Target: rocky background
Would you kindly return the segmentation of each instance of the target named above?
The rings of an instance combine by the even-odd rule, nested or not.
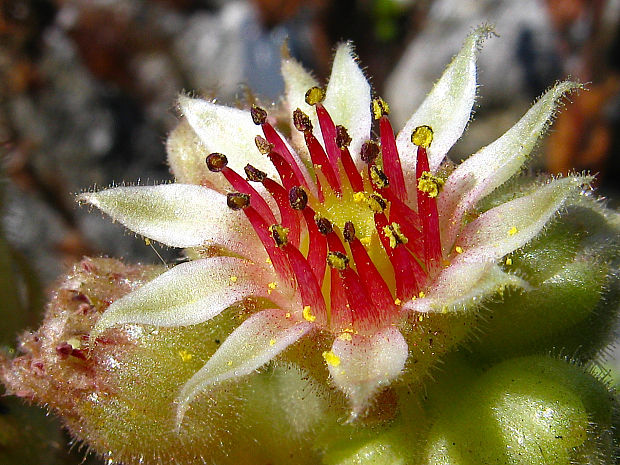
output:
[[[483,22],[494,23],[501,38],[488,41],[480,59],[480,107],[468,133],[451,154],[454,159],[465,156],[493,140],[516,121],[536,97],[557,80],[569,75],[587,84],[589,91],[572,98],[573,103],[561,114],[541,150],[539,169],[562,174],[574,169],[596,172],[600,193],[618,206],[620,95],[619,38],[620,0],[92,0],[0,0],[0,346],[11,352],[18,331],[38,325],[49,285],[82,255],[106,255],[150,263],[175,261],[175,252],[148,245],[109,220],[76,205],[74,195],[86,189],[123,182],[149,184],[171,179],[165,161],[164,139],[177,122],[174,101],[180,91],[214,97],[232,105],[254,94],[266,101],[278,100],[283,88],[278,66],[284,41],[294,56],[324,79],[329,70],[332,50],[339,41],[352,39],[376,91],[391,104],[394,126],[399,126],[415,108],[473,27]],[[23,464],[24,450],[34,457],[32,464],[68,465],[100,463],[77,445],[69,450],[68,439],[53,419],[40,410],[26,407],[11,397],[0,399],[0,456],[4,465]],[[613,354],[606,362],[613,377],[620,366]]]

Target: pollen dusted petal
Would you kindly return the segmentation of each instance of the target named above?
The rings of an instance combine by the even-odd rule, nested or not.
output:
[[[136,290],[111,304],[95,325],[91,333],[91,340],[95,339],[106,329],[128,323],[171,327],[193,325],[209,320],[227,308],[249,296],[276,299],[280,296],[275,293],[269,294],[264,283],[274,280],[273,274],[245,260],[231,257],[213,257],[179,264]]]
[[[442,271],[424,297],[408,301],[402,306],[403,310],[419,312],[438,312],[442,313],[460,311],[466,308],[470,309],[472,304],[483,304],[485,299],[501,293],[506,287],[525,289],[530,287],[527,283],[517,276],[504,272],[500,267],[491,262],[466,262],[458,260]]]
[[[407,122],[397,136],[397,144],[405,177],[411,179],[415,169],[415,148],[410,139],[412,129],[422,125],[428,125],[434,129],[434,140],[429,149],[429,160],[431,172],[435,172],[450,148],[461,136],[469,120],[476,93],[476,58],[478,50],[483,42],[492,32],[492,28],[485,26],[478,28],[468,36],[461,50],[454,58],[439,80],[415,113]]]
[[[371,111],[371,91],[369,83],[360,68],[350,43],[344,43],[338,46],[335,56],[332,69],[323,104],[331,116],[335,124],[345,126],[352,140],[349,150],[358,166],[362,166],[358,156],[361,144],[369,138],[372,124]]]
[[[352,418],[359,416],[368,406],[370,399],[379,389],[390,384],[403,370],[408,354],[408,347],[404,338],[398,329],[390,326],[370,336],[363,336],[359,334],[352,334],[351,340],[343,338],[336,338],[333,344],[331,352],[333,355],[332,360],[339,360],[339,363],[327,363],[330,374],[336,386],[347,395],[352,409]]]
[[[79,195],[77,199],[95,206],[134,232],[172,247],[193,247],[218,244],[244,256],[250,252],[252,257],[263,256],[263,252],[259,252],[257,247],[249,247],[241,244],[247,241],[248,234],[253,234],[248,222],[241,216],[231,215],[227,203],[226,196],[210,189],[195,185],[174,183],[155,186],[133,186],[113,188]]]
[[[465,212],[475,207],[480,200],[520,171],[529,159],[531,153],[539,138],[550,124],[557,110],[559,101],[564,95],[582,87],[579,83],[567,81],[558,84],[541,97],[538,101],[514,126],[498,139],[471,156],[458,166],[448,179],[438,200],[443,220],[442,228],[444,243],[450,248],[461,226]]]
[[[548,222],[558,211],[569,197],[578,193],[583,186],[591,182],[592,178],[583,176],[573,176],[552,180],[546,185],[537,189],[532,193],[500,205],[484,213],[465,227],[457,242],[465,251],[458,258],[465,261],[496,261],[505,255],[523,246],[538,234]]]
[[[230,334],[220,347],[200,370],[183,385],[176,399],[177,408],[176,413],[176,422],[177,430],[181,426],[184,416],[192,401],[200,394],[228,379],[240,377],[251,373],[271,360],[290,345],[294,343],[313,329],[314,324],[291,317],[287,317],[287,311],[278,309],[268,309],[255,314],[250,317]]]
[[[201,99],[194,99],[183,96],[179,96],[179,104],[181,111],[204,145],[204,151],[201,156],[204,164],[204,157],[210,153],[215,152],[223,153],[228,157],[229,167],[238,173],[242,173],[244,166],[248,163],[265,172],[271,177],[277,176],[277,172],[273,166],[256,148],[254,141],[257,131],[256,125],[253,123],[250,111],[218,105]],[[220,175],[213,173],[209,176],[214,179]]]

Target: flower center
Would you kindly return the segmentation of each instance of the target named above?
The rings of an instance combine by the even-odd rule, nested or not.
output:
[[[349,331],[370,332],[393,322],[398,316],[400,303],[418,296],[437,272],[442,258],[436,198],[443,181],[430,173],[426,150],[432,142],[433,132],[429,126],[418,127],[412,134],[412,142],[417,145],[416,193],[408,193],[392,127],[388,119],[389,107],[381,98],[373,100],[373,113],[379,124],[379,141],[369,140],[362,145],[359,156],[364,165],[359,170],[348,150],[351,140],[345,127],[336,125],[322,103],[326,92],[315,86],[306,93],[306,102],[315,107],[323,143],[314,135],[311,119],[298,108],[293,113],[294,127],[303,134],[314,169],[314,179],[306,179],[287,146],[269,122],[265,109],[253,106],[251,112],[254,123],[261,126],[264,137],[256,136],[257,149],[271,160],[279,174],[280,182],[271,179],[263,172],[250,165],[245,166],[245,179],[227,166],[226,156],[214,152],[205,159],[209,170],[222,173],[237,192],[228,194],[228,206],[234,210],[243,210],[262,243],[277,273],[298,290],[303,304],[298,316],[335,332]],[[252,187],[251,182],[261,183],[278,206],[280,222],[263,197]],[[410,197],[415,199],[417,208],[411,208]]]

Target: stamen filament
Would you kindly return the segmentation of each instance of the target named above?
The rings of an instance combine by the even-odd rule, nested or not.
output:
[[[428,196],[429,194],[418,189],[417,192],[418,210],[422,224],[422,230],[424,237],[424,256],[427,269],[429,273],[435,272],[440,267],[442,255],[439,225],[439,219],[436,198]],[[426,148],[422,146],[418,146],[417,152],[416,175],[416,185],[424,172],[430,171]]]

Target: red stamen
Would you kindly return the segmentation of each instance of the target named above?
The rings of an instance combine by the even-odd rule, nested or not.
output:
[[[315,107],[325,146],[329,160],[334,171],[338,173],[338,160],[340,157],[340,150],[336,142],[337,130],[335,125],[331,117],[325,108],[321,103],[317,103]]]
[[[400,160],[392,127],[388,117],[384,115],[380,119],[380,130],[381,146],[383,158],[383,169],[390,181],[390,188],[401,201],[406,202],[408,198]]]
[[[275,200],[278,206],[282,220],[282,224],[284,227],[289,229],[289,240],[295,247],[299,247],[301,230],[300,225],[300,216],[298,212],[292,209],[289,200],[289,196],[285,189],[276,182],[266,177],[262,182],[265,187]]]
[[[352,317],[344,287],[343,280],[340,274],[334,270],[330,270],[331,280],[330,294],[331,312],[331,319],[332,329],[340,330],[352,327]]]
[[[327,239],[319,232],[314,219],[315,213],[311,208],[307,207],[302,210],[309,234],[309,244],[307,260],[316,277],[319,282],[323,282],[326,267],[327,245]]]
[[[417,191],[418,210],[422,224],[422,231],[424,235],[425,264],[429,273],[436,270],[440,267],[442,255],[440,236],[438,211],[436,199],[430,196],[425,192],[418,190]],[[416,177],[416,184],[424,172],[430,172],[428,158],[426,148],[419,146],[417,150]]]
[[[268,224],[273,224],[277,222],[273,213],[263,197],[249,184],[247,180],[227,166],[221,169],[221,172],[236,191],[250,195],[251,206],[255,208],[258,213],[266,220]]]
[[[355,164],[353,160],[347,147],[340,148],[342,164],[345,172],[350,182],[352,187],[355,192],[360,192],[364,190],[363,181],[362,177]]]
[[[282,156],[284,160],[290,167],[298,179],[297,185],[302,185],[307,188],[309,187],[306,180],[301,171],[301,170],[296,161],[291,154],[285,143],[275,129],[267,121],[261,124],[264,135],[268,142],[274,145],[274,151]]]
[[[304,136],[313,164],[321,170],[325,176],[332,189],[339,194],[341,193],[340,180],[327,157],[327,154],[315,136],[309,131],[305,131]]]

